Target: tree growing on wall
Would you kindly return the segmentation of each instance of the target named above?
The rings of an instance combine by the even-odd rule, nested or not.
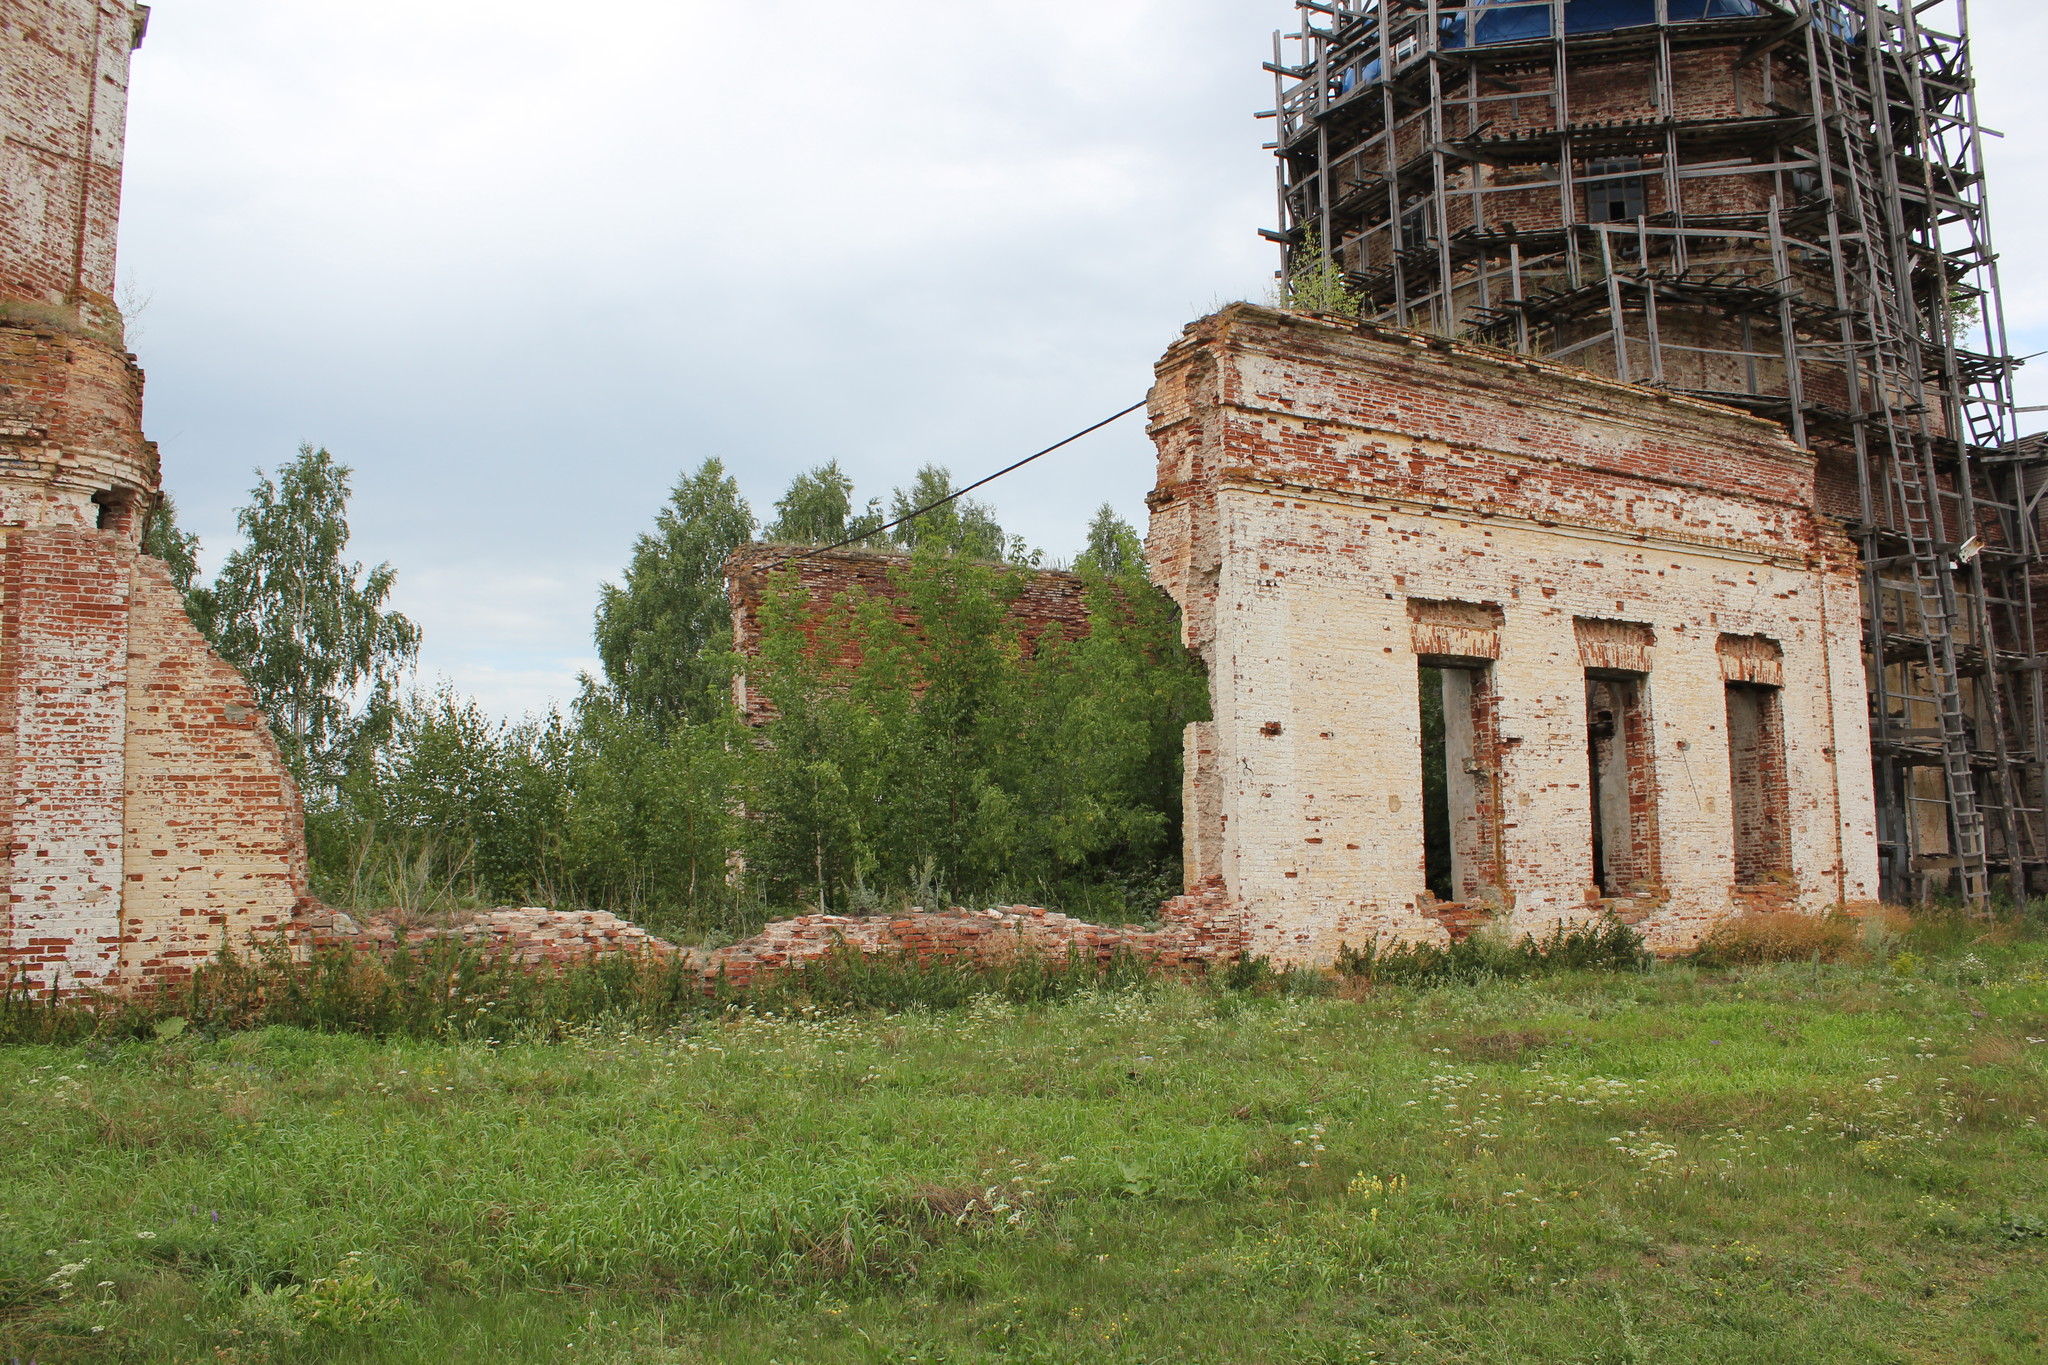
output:
[[[1289,270],[1276,302],[1281,307],[1309,312],[1357,316],[1363,304],[1363,298],[1351,289],[1339,264],[1325,251],[1319,234],[1311,230],[1290,255]]]
[[[148,517],[142,543],[142,551],[164,562],[180,592],[190,597],[195,589],[200,572],[197,559],[201,542],[196,534],[183,531],[178,525],[175,504],[170,493],[161,493],[159,505]]]
[[[731,619],[724,589],[723,564],[734,549],[752,539],[757,521],[721,461],[711,458],[676,484],[651,533],[638,537],[622,586],[602,585],[594,634],[609,691],[625,713],[663,728],[681,721],[702,721],[722,714],[729,702],[722,692],[730,677]]]
[[[344,558],[351,535],[347,518],[351,470],[325,450],[302,444],[298,456],[280,467],[275,478],[262,473],[236,518],[245,542],[228,557],[210,589],[203,590],[196,615],[218,651],[247,676],[298,779],[313,793],[334,787],[355,755],[390,721],[398,680],[418,655],[420,631],[406,616],[385,608],[396,576],[388,562],[368,571]]]

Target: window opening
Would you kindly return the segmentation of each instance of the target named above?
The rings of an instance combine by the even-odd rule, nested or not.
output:
[[[1427,201],[1422,201],[1414,204],[1403,212],[1401,220],[1402,244],[1405,249],[1426,245],[1430,236],[1431,217]]]
[[[1651,761],[1646,679],[1639,676],[1589,675],[1586,685],[1591,840],[1594,880],[1602,897],[1617,898],[1638,895],[1657,882],[1654,769]]]
[[[124,522],[132,507],[132,495],[125,490],[113,489],[92,494],[92,501],[95,506],[95,528],[103,531],[124,529]]]
[[[1791,863],[1788,834],[1789,782],[1784,742],[1780,688],[1732,683],[1726,688],[1735,882],[1738,886],[1757,886],[1790,871]]]
[[[1645,179],[1638,173],[1642,168],[1641,158],[1610,158],[1587,162],[1585,173],[1586,218],[1589,223],[1632,222],[1646,213]]]

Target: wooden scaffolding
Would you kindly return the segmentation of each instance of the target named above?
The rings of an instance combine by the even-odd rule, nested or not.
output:
[[[1820,459],[1822,506],[1845,524],[1862,552],[1865,640],[1886,895],[1910,899],[1951,888],[1974,902],[2048,888],[2048,694],[2044,694],[2042,503],[2048,492],[2048,444],[2019,440],[1987,202],[1966,0],[1887,6],[1871,0],[1299,0],[1300,32],[1274,35],[1276,138],[1284,281],[1341,280],[1369,320],[1470,338],[1741,407],[1779,421]]]

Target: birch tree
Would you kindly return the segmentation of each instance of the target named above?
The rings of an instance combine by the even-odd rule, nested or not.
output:
[[[218,651],[247,676],[299,781],[311,791],[332,789],[354,755],[390,720],[398,681],[417,658],[421,631],[405,615],[385,608],[396,576],[388,562],[369,570],[344,558],[351,537],[347,517],[351,470],[323,448],[301,445],[297,458],[279,467],[275,479],[260,470],[249,501],[236,515],[245,542],[230,555],[204,598],[203,623]]]

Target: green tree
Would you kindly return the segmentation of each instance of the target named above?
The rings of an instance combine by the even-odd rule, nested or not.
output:
[[[777,518],[762,533],[764,540],[774,543],[812,546],[833,544],[847,537],[852,508],[853,483],[834,461],[798,474],[781,500],[776,503]]]
[[[722,713],[729,701],[722,690],[730,678],[731,622],[722,569],[732,551],[752,538],[756,519],[721,462],[713,457],[679,480],[656,520],[655,533],[638,536],[623,586],[603,584],[595,624],[596,642],[609,689],[625,712],[663,728],[680,721],[705,719]]]
[[[198,554],[200,550],[200,539],[196,534],[185,532],[178,526],[175,504],[171,495],[164,491],[157,506],[148,518],[142,542],[142,551],[164,562],[180,592],[190,596],[199,578]]]
[[[330,836],[344,823],[348,833],[324,840],[323,853],[345,855],[346,866],[330,865],[317,870],[349,877],[349,896],[393,900],[379,885],[397,880],[450,889],[469,898],[528,899],[551,891],[550,878],[569,801],[567,749],[572,739],[558,714],[509,722],[495,718],[444,682],[431,692],[414,691],[396,706],[392,722],[370,762],[349,773],[342,786],[345,817],[318,832]]]
[[[247,676],[297,777],[310,794],[330,789],[392,714],[397,680],[416,658],[421,640],[418,628],[402,614],[384,609],[396,576],[388,562],[369,571],[343,558],[351,536],[347,519],[351,470],[325,450],[302,444],[297,458],[279,467],[275,481],[261,470],[249,501],[236,515],[245,542],[228,557],[210,590],[204,627],[221,654]]]
[[[567,772],[571,794],[560,832],[555,866],[561,889],[582,903],[628,913],[654,931],[687,937],[713,932],[741,938],[759,922],[742,918],[742,879],[734,855],[741,839],[743,778],[756,753],[752,737],[729,715],[657,729],[650,721],[622,711],[608,692],[592,689],[578,701]]]
[[[1103,503],[1090,524],[1086,548],[1076,562],[1077,571],[1096,574],[1113,580],[1120,579],[1134,570],[1143,572],[1143,542],[1134,529],[1120,518],[1110,504]]]
[[[1207,680],[1180,642],[1177,612],[1131,563],[1116,578],[1088,569],[1090,628],[1078,638],[1026,634],[1008,611],[1027,580],[1016,568],[979,562],[926,544],[897,575],[898,599],[849,598],[844,611],[818,623],[787,572],[764,602],[762,656],[754,672],[776,711],[756,755],[745,826],[750,865],[772,900],[869,909],[899,896],[924,902],[968,896],[1028,898],[1090,915],[1149,917],[1177,886],[1183,727],[1206,714]]]
[[[928,464],[919,469],[910,486],[893,492],[890,520],[904,522],[891,533],[896,544],[911,550],[929,547],[943,553],[988,561],[1001,561],[1014,550],[1021,557],[1021,545],[1014,545],[996,520],[992,506],[960,497],[915,517],[910,514],[948,498],[954,492],[950,472],[942,466]]]

